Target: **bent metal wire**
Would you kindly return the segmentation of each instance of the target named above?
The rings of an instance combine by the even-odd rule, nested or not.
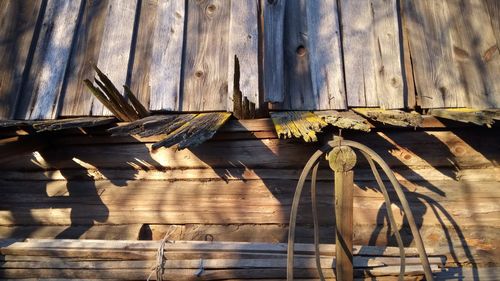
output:
[[[376,164],[380,166],[391,183],[397,194],[411,230],[419,255],[423,267],[426,280],[432,281],[433,277],[427,255],[423,243],[408,202],[400,185],[391,169],[378,154],[368,147],[360,143],[343,139],[336,136],[334,140],[329,142],[314,153],[306,164],[302,172],[297,185],[292,204],[289,226],[287,257],[287,281],[293,281],[295,227],[299,203],[304,184],[312,168],[311,183],[311,195],[313,216],[314,234],[314,241],[316,265],[320,279],[325,281],[320,264],[319,245],[319,233],[316,194],[316,181],[319,162],[320,157],[331,151],[334,148],[340,146],[346,146],[357,149],[367,159],[378,185],[383,195],[391,227],[394,232],[400,251],[401,264],[399,280],[403,280],[405,271],[405,255],[403,242],[395,221],[394,215],[391,208],[391,202],[386,187],[383,182],[378,171]]]

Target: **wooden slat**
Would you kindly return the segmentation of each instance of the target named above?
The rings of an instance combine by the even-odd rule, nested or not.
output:
[[[109,78],[117,87],[126,84],[130,57],[132,45],[132,38],[136,13],[137,4],[137,0],[124,1],[118,0],[108,0],[108,6],[106,10],[106,20],[104,25],[103,38],[100,48],[97,65]],[[92,115],[110,115],[109,110],[105,109],[101,102],[94,100],[92,107]]]
[[[187,9],[187,20],[185,46],[185,56],[183,60],[184,67],[183,71],[184,85],[181,105],[180,109],[184,111],[203,111],[226,110],[227,106],[228,81],[227,83],[230,10],[230,6],[227,1],[219,0],[200,1],[188,0]]]
[[[263,48],[264,56],[263,60],[264,70],[264,87],[265,101],[275,103],[280,103],[284,102],[285,86],[283,41],[284,39],[284,26],[285,10],[286,0],[274,0],[272,1],[261,1],[264,15],[263,28],[264,32],[263,41],[264,39]]]
[[[258,0],[251,0],[247,1],[231,1],[231,9],[229,53],[228,78],[228,111],[233,111],[235,88],[242,92],[242,97],[246,97],[249,101],[254,104],[257,110],[260,105],[259,93],[258,68],[258,4]],[[238,62],[238,70],[236,70],[236,59]],[[234,71],[239,71],[238,75]]]
[[[43,21],[35,51],[30,72],[22,92],[23,98],[19,110],[16,114],[18,118],[35,119],[51,119],[57,116],[58,104],[61,90],[71,50],[75,32],[80,15],[82,0],[75,1],[49,0],[44,15]]]
[[[399,38],[397,1],[367,0],[365,1],[341,1],[341,11],[342,15],[344,59],[347,99],[349,106],[379,106],[387,109],[404,107],[403,86],[403,79],[401,69],[401,59]]]
[[[340,41],[340,32],[337,2],[336,0],[316,0],[312,1],[306,1],[306,14],[308,42],[308,47],[312,85],[312,97],[315,101],[315,105],[313,109],[319,110],[328,109],[345,109],[347,105],[344,84],[343,66],[341,57],[342,53]]]
[[[416,89],[420,99],[421,106],[425,108],[456,107],[462,107],[466,105],[463,103],[466,93],[457,68],[454,59],[457,54],[453,54],[453,42],[450,35],[451,29],[450,23],[453,17],[461,17],[461,15],[451,15],[445,1],[422,0],[424,1],[404,1],[405,20],[409,31],[410,50],[412,58]]]
[[[68,67],[68,72],[65,79],[67,84],[64,90],[62,105],[60,116],[83,116],[91,114],[91,109],[94,98],[83,82],[86,79],[90,79],[95,75],[92,64],[97,62],[100,48],[103,37],[104,25],[107,14],[108,0],[103,0],[99,1],[85,1],[85,5],[82,19],[77,32],[75,46],[70,58],[70,63]]]
[[[290,1],[286,1],[285,14],[284,41],[285,91],[285,100],[284,109],[307,110],[315,109],[317,100],[312,96],[313,92],[311,77],[310,59],[311,55],[308,49],[310,40],[308,36],[306,13],[306,9],[307,1],[299,0],[294,0]]]
[[[169,1],[163,0],[158,2],[158,9],[154,27],[151,55],[151,68],[149,74],[149,79],[144,82],[150,86],[150,110],[164,110],[179,111],[181,102],[180,97],[181,85],[182,55],[185,19],[185,1]],[[142,64],[141,60],[136,62],[138,65]],[[196,29],[189,32],[198,32]],[[197,89],[199,95],[200,89]],[[146,31],[151,33],[151,30]]]
[[[461,82],[465,89],[466,96],[457,96],[458,101],[458,106],[462,105],[479,109],[495,108],[500,107],[500,79],[500,61],[499,46],[492,25],[486,2],[482,0],[470,0],[461,2],[454,0],[446,1],[449,12],[451,22],[448,23],[452,42],[454,64],[450,65],[457,67],[460,73]]]
[[[14,116],[17,102],[19,97],[23,74],[26,66],[29,62],[27,60],[35,29],[42,1],[41,0],[31,1],[3,0],[0,12],[0,60],[2,63],[0,65],[0,119],[12,119]]]

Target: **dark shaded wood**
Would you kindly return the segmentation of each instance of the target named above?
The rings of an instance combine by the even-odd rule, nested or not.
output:
[[[52,131],[56,131],[68,129],[92,127],[104,125],[108,125],[113,123],[117,120],[112,117],[102,117],[98,118],[92,117],[80,117],[82,118],[77,118],[57,120],[53,120],[38,122],[33,124],[33,128],[38,132]]]
[[[2,63],[0,65],[0,119],[10,119],[14,117],[17,102],[19,98],[22,82],[23,74],[27,65],[29,66],[28,55],[34,36],[35,28],[39,14],[42,0],[31,1],[3,0],[0,12],[0,60]]]

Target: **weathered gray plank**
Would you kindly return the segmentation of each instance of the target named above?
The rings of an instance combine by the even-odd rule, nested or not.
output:
[[[73,38],[80,13],[82,1],[48,0],[41,29],[36,47],[30,72],[22,92],[24,101],[21,105],[22,111],[15,115],[21,118],[34,119],[50,119],[55,117],[57,113],[57,106],[63,81],[71,50]]]
[[[154,31],[154,39],[152,53],[151,71],[149,77],[149,82],[151,87],[150,106],[150,110],[171,110],[175,111],[179,110],[179,97],[181,81],[181,73],[185,12],[185,2],[174,0],[163,0],[158,2],[158,14]],[[196,32],[194,29],[190,32]]]
[[[450,14],[445,1],[422,0],[420,1],[404,1],[405,20],[409,31],[410,50],[412,58],[416,89],[420,99],[420,103],[423,108],[456,107],[464,106],[460,97],[465,97],[465,90],[462,83],[457,69],[454,64],[453,59],[457,54],[453,54],[453,43],[450,35],[451,23]]]
[[[285,8],[286,0],[274,0],[272,1],[262,1],[262,8],[264,15],[264,37],[263,50],[264,54],[263,58],[264,70],[264,87],[265,101],[280,103],[284,101],[284,61],[283,44]]]
[[[122,1],[120,0],[109,0],[108,7],[106,12],[107,16],[104,28],[104,37],[101,46],[97,65],[110,79],[117,86],[126,84],[131,48],[137,4],[137,0]],[[111,113],[98,101],[94,100],[92,107],[92,115],[110,115]]]
[[[64,90],[62,105],[60,116],[83,116],[91,114],[92,103],[94,99],[92,94],[87,90],[83,82],[84,79],[88,79],[94,76],[94,71],[91,64],[97,62],[100,48],[103,37],[104,24],[106,17],[106,12],[108,4],[108,0],[102,0],[98,1],[86,1],[82,18],[76,37],[75,45],[70,58],[67,75],[65,79],[67,84]]]
[[[371,46],[376,53],[375,60],[375,76],[377,88],[378,105],[382,108],[391,109],[404,108],[404,95],[402,69],[402,57],[399,26],[398,19],[398,11],[397,0],[371,0],[371,6],[373,10],[374,41],[375,45]]]
[[[137,37],[135,47],[132,70],[130,81],[130,90],[136,95],[138,100],[147,108],[149,108],[151,92],[150,80],[152,59],[153,43],[155,39],[155,35],[154,32],[157,20],[158,12],[158,0],[146,0],[141,1],[140,14],[138,21]]]
[[[41,0],[31,1],[5,0],[1,1],[0,16],[0,111],[0,119],[10,119],[14,117],[16,105],[18,98],[22,82],[22,76],[27,62],[28,52],[30,48],[36,23],[39,13],[41,4]]]
[[[199,1],[189,0],[187,10],[187,29],[185,43],[184,71],[183,69],[184,83],[182,101],[180,105],[181,110],[186,111],[197,111],[226,110],[227,104],[227,89],[228,85],[227,81],[228,65],[228,38],[230,15],[230,6],[227,1],[219,0]]]
[[[378,102],[376,90],[376,85],[374,72],[375,72],[374,66],[375,56],[372,46],[374,46],[373,29],[373,17],[371,12],[370,1],[365,0],[359,1],[352,1],[344,0],[340,2],[343,31],[342,38],[343,36],[344,61],[347,101],[349,106],[377,106]]]
[[[309,45],[308,47],[312,82],[312,93],[316,105],[314,109],[345,109],[347,104],[345,93],[340,38],[340,32],[337,2],[336,0],[315,0],[306,2],[306,17],[308,31]]]
[[[235,83],[241,92],[243,97],[247,97],[250,103],[254,103],[256,108],[259,108],[260,99],[259,101],[258,60],[258,1],[254,0],[246,1],[231,1],[231,8],[230,32],[229,53],[228,76],[228,111],[233,111]],[[239,76],[235,74],[236,68],[236,60],[238,60],[239,66]],[[239,81],[235,81],[235,75],[239,77]]]
[[[460,77],[465,89],[465,95],[457,95],[457,103],[464,106],[482,109],[487,108],[495,108],[500,106],[500,70],[500,60],[499,49],[486,3],[482,0],[470,0],[466,1],[446,0],[450,17],[450,31],[452,43],[454,64],[449,65],[457,67],[460,74]]]
[[[306,18],[306,11],[307,1],[301,0],[292,0],[286,1],[285,14],[284,41],[284,54],[285,80],[285,98],[284,109],[298,110],[311,109],[315,109],[317,100],[313,98],[313,89],[311,77],[310,63],[310,54],[308,48],[309,42]]]
[[[349,1],[344,0],[341,4],[343,31],[343,41],[347,98],[349,106],[379,106],[383,108],[404,108],[403,81],[401,66],[401,59],[397,5],[395,0],[388,1],[380,0]]]

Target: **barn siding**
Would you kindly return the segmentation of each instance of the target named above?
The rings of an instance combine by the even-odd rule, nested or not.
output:
[[[135,239],[140,237],[158,239],[170,229],[176,229],[171,239],[218,240],[284,242],[286,238],[289,211],[298,176],[307,159],[319,145],[277,139],[269,120],[255,120],[241,123],[229,122],[214,139],[196,148],[178,151],[162,148],[152,153],[151,145],[158,138],[138,139],[130,137],[110,137],[96,131],[92,138],[68,132],[48,140],[51,145],[30,155],[16,157],[0,167],[0,236],[5,237],[51,237],[115,239]],[[447,255],[450,263],[471,263],[483,265],[498,265],[499,190],[498,163],[500,156],[494,129],[462,128],[456,130],[386,130],[370,133],[344,133],[346,138],[361,141],[376,150],[389,164],[402,184],[424,238],[424,243]],[[388,232],[382,195],[377,189],[366,162],[360,160],[355,171],[355,244],[395,244],[395,240]],[[320,212],[322,241],[332,242],[333,221],[331,172],[324,160],[319,173]],[[310,199],[306,191],[300,208],[298,240],[312,242]],[[404,225],[403,234],[406,245],[413,245],[409,229]],[[398,223],[403,222],[397,203],[393,207]]]
[[[397,1],[370,0],[356,1],[340,1],[338,7],[335,1],[258,1],[247,3],[245,10],[229,0],[203,2],[175,0],[128,1],[126,5],[112,0],[84,1],[83,9],[78,3],[63,7],[60,1],[48,1],[46,5],[35,4],[18,13],[10,0],[2,0],[4,18],[18,17],[28,27],[15,38],[11,24],[0,30],[0,55],[9,59],[1,71],[0,99],[6,101],[1,105],[0,118],[13,118],[15,108],[17,118],[48,119],[56,117],[109,114],[84,86],[82,80],[94,76],[90,65],[96,62],[119,88],[128,83],[140,99],[153,110],[195,111],[232,110],[235,88],[257,108],[266,102],[278,103],[272,108],[292,110],[318,110],[373,106],[389,109],[412,107],[415,93],[409,86],[413,86],[412,76],[407,74],[414,74],[417,100],[423,108],[456,107],[495,108],[499,106],[498,81],[500,55],[498,47],[498,8],[495,1],[466,0],[460,7],[452,0],[435,3],[431,1],[403,1],[400,8]],[[47,37],[47,23],[58,22],[56,13],[51,13],[53,5],[67,9],[59,11],[65,19],[72,18],[64,26],[65,36]],[[240,61],[240,90],[235,79],[235,56]],[[51,66],[50,79],[42,75],[45,63]],[[57,59],[51,59],[51,51],[58,47]],[[408,44],[401,42],[403,35],[408,36]]]

